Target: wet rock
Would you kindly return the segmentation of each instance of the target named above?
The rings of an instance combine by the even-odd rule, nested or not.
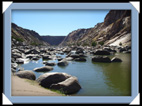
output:
[[[51,73],[46,73],[42,75],[39,76],[37,80],[37,81],[39,84],[40,85],[46,88],[50,88],[51,85],[54,84],[61,82],[65,80],[70,77],[72,76],[66,73],[63,73],[53,72]]]
[[[33,49],[26,50],[25,53],[26,54],[39,54],[40,52],[40,51],[33,48]]]
[[[25,70],[23,71],[19,71],[14,75],[16,75],[21,78],[27,78],[25,79],[35,80],[36,78],[36,77],[33,71]]]
[[[63,58],[57,58],[58,62],[59,61],[63,60]]]
[[[87,60],[84,58],[76,58],[75,61],[85,62]]]
[[[94,55],[110,55],[110,52],[105,50],[98,50],[94,52]]]
[[[78,81],[76,77],[71,77],[63,81],[56,84],[52,84],[50,87],[50,89],[53,89],[61,91],[63,93],[68,94],[72,94],[78,92],[81,88],[80,83],[79,85]]]
[[[111,62],[121,62],[123,61],[119,58],[115,57],[111,59]]]
[[[22,55],[19,53],[12,53],[12,58],[22,58]]]
[[[18,65],[17,63],[11,63],[11,68],[16,69]]]
[[[64,59],[60,61],[59,61],[57,65],[60,66],[67,66],[68,64],[68,62]]]
[[[24,64],[24,60],[21,58],[17,58],[16,61],[17,64]]]
[[[32,60],[39,60],[41,58],[39,56],[36,56],[32,57]]]
[[[14,73],[16,72],[16,69],[12,68],[11,67],[11,72]]]
[[[42,67],[36,68],[32,71],[41,72],[45,72],[53,70],[53,67],[47,66]]]
[[[110,63],[111,61],[111,59],[109,57],[105,56],[94,56],[92,59],[93,62],[99,62]]]
[[[43,55],[42,58],[42,59],[47,60],[51,60],[52,59],[51,56],[47,55]]]
[[[76,53],[76,54],[80,54],[80,53],[84,54],[84,50],[81,48],[77,48]]]
[[[79,54],[71,54],[70,57],[75,58],[73,59],[78,58],[80,57]]]
[[[33,59],[31,58],[35,57],[35,54],[29,54],[25,56],[27,57],[25,58]]]
[[[55,66],[57,64],[53,62],[52,63],[48,62],[47,62],[44,64],[47,66]]]
[[[72,61],[74,59],[71,57],[66,57],[65,60],[68,61]]]

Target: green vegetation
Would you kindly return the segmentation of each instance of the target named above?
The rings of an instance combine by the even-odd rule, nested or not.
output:
[[[61,91],[59,90],[50,89],[46,88],[47,89],[57,93],[63,95],[61,96],[65,96],[65,95],[61,89]]]
[[[92,43],[92,47],[93,45],[95,47],[97,44],[94,40]]]
[[[77,46],[80,46],[82,44],[79,42],[77,42]]]
[[[36,46],[40,45],[39,44],[35,42],[32,42],[31,45]]]
[[[37,82],[33,80],[26,79],[24,80],[32,85],[38,85],[38,83]]]
[[[39,86],[43,88],[57,93],[63,95],[61,96],[65,96],[66,95],[62,93],[64,92],[57,90],[45,88],[39,85],[36,81],[27,79],[24,80],[32,85]]]
[[[119,46],[122,46],[122,43],[120,41]]]
[[[104,41],[100,41],[99,43],[102,47],[104,45]]]
[[[15,39],[17,41],[22,42],[25,41],[21,38],[14,36],[12,36],[12,39]]]
[[[83,43],[83,46],[89,46],[89,44],[87,43]]]

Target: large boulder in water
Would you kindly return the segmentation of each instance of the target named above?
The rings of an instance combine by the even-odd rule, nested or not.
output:
[[[55,66],[57,64],[53,62],[46,62],[45,65],[48,66]]]
[[[73,59],[77,58],[80,58],[79,54],[72,54],[68,56],[72,57]]]
[[[14,75],[16,75],[21,78],[27,78],[25,79],[35,80],[36,78],[35,73],[33,71],[25,70],[23,71],[19,71]]]
[[[110,63],[111,61],[111,59],[109,57],[105,56],[94,56],[92,59],[93,62],[99,62]]]
[[[67,66],[68,64],[67,60],[63,59],[64,60],[59,61],[57,65],[60,66]]]
[[[98,50],[93,53],[95,55],[110,55],[110,52],[106,50]]]
[[[32,71],[41,72],[45,72],[53,70],[53,67],[47,66],[42,67],[36,68]]]
[[[56,84],[52,84],[50,87],[50,89],[53,89],[61,91],[63,93],[68,94],[72,94],[78,92],[81,88],[80,83],[79,85],[78,81],[76,77],[71,77],[63,81]]]
[[[85,62],[87,60],[84,58],[76,58],[75,61],[81,62]]]
[[[72,76],[65,73],[61,73],[55,72],[52,73],[46,73],[42,75],[39,76],[37,80],[37,81],[39,84],[40,85],[46,88],[48,88],[53,84],[55,84],[63,81]]]
[[[121,62],[123,61],[119,58],[115,57],[111,59],[111,62]]]

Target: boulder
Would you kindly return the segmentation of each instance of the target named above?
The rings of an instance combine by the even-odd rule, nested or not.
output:
[[[73,59],[78,58],[80,57],[79,54],[71,54],[70,57],[75,58]]]
[[[72,94],[78,92],[81,88],[80,84],[78,82],[77,78],[72,76],[72,77],[69,78],[63,81],[56,84],[52,84],[50,87],[50,89],[53,89],[58,90],[65,94]]]
[[[16,61],[17,64],[24,64],[24,60],[21,58],[17,58]]]
[[[75,61],[80,61],[85,62],[87,60],[84,58],[76,58]]]
[[[26,58],[32,59],[35,55],[33,54],[30,54],[26,55]]]
[[[71,57],[66,57],[65,60],[68,61],[72,61],[74,59]]]
[[[18,65],[17,63],[11,63],[11,68],[16,69]]]
[[[25,79],[35,80],[36,78],[35,73],[33,71],[25,70],[23,71],[19,71],[14,75],[16,75],[21,78],[27,78]]]
[[[110,63],[111,61],[111,59],[109,57],[105,56],[94,56],[92,59],[93,62],[101,62]]]
[[[12,58],[22,58],[22,55],[19,53],[12,53]]]
[[[47,66],[42,67],[36,68],[32,71],[41,72],[45,72],[53,70],[53,67]]]
[[[57,64],[53,62],[52,63],[46,62],[45,65],[50,66],[55,66]]]
[[[111,59],[111,62],[121,62],[123,61],[119,58],[115,57]]]
[[[49,55],[43,55],[42,58],[44,60],[51,60],[53,58]]]
[[[58,62],[59,61],[63,60],[63,58],[57,58]]]
[[[93,53],[95,55],[110,55],[110,52],[105,50],[98,50]]]
[[[36,80],[39,84],[40,85],[46,88],[50,88],[51,85],[54,84],[61,82],[65,80],[70,77],[72,76],[66,73],[53,72],[51,73],[46,73],[42,75],[39,76],[37,80]]]
[[[38,56],[34,56],[36,57],[32,57],[32,60],[39,60],[41,58]]]
[[[81,48],[77,48],[76,53],[76,54],[80,54],[80,53],[84,54],[84,50]]]
[[[68,64],[68,62],[64,59],[60,61],[56,64],[59,66],[67,66]]]

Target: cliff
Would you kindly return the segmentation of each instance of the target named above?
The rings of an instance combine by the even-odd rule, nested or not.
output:
[[[41,36],[42,40],[50,44],[51,45],[57,46],[64,40],[65,36],[49,36],[45,35],[47,36]]]
[[[45,46],[50,45],[48,43],[43,41],[42,37],[36,32],[32,30],[26,29],[23,28],[16,25],[17,24],[12,23],[11,26],[11,32],[12,40],[20,42],[18,44],[33,45],[37,46],[38,45],[47,45]]]
[[[68,35],[63,41],[60,45],[62,46],[73,45],[91,46],[92,44],[92,42],[96,42],[97,44],[110,45],[117,45],[117,47],[120,43],[126,46],[127,45],[131,45],[131,11],[129,10],[111,10],[106,16],[104,19],[104,22],[100,23],[99,23],[92,28],[86,29],[80,29],[73,31],[70,33]]]

